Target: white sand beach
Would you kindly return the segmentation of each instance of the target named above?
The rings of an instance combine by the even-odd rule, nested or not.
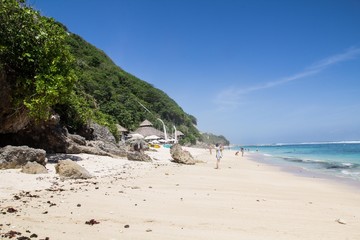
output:
[[[219,169],[215,170],[215,155],[204,149],[187,148],[195,158],[205,162],[194,165],[181,165],[170,162],[169,149],[161,148],[156,152],[146,152],[154,159],[151,163],[130,161],[123,159],[83,154],[71,156],[83,159],[77,162],[88,170],[95,178],[87,180],[61,180],[55,172],[53,163],[47,163],[49,174],[31,175],[22,173],[18,170],[0,170],[0,233],[1,239],[10,239],[5,235],[11,231],[18,232],[27,237],[33,235],[33,239],[67,240],[92,239],[103,240],[132,239],[274,239],[315,239],[360,239],[360,189],[328,179],[306,177],[283,171],[278,168],[249,160],[246,153],[245,157],[235,156],[233,151],[225,150]]]

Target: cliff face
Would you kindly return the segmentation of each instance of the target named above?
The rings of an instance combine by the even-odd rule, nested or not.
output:
[[[0,134],[15,133],[23,129],[28,125],[30,121],[27,110],[23,107],[17,108],[13,105],[12,100],[12,90],[10,85],[11,81],[11,77],[7,77],[5,73],[0,71]]]

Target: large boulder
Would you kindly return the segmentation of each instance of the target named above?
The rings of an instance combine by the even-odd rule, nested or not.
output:
[[[37,149],[31,148],[27,146],[6,146],[2,148],[0,148],[0,168],[7,169],[16,168],[20,168],[26,164],[28,162],[36,162],[44,166],[46,165],[46,152],[42,149]]]
[[[173,162],[179,163],[181,164],[194,165],[196,162],[190,153],[190,152],[183,150],[180,144],[175,144],[170,148],[170,152],[172,159],[173,157]]]
[[[151,162],[152,161],[151,157],[146,154],[142,152],[134,151],[136,152],[128,152],[127,154],[127,158],[128,160],[137,161]]]
[[[42,165],[36,162],[27,162],[26,165],[23,166],[21,172],[29,174],[43,174],[48,173],[47,169]]]
[[[87,179],[92,177],[90,173],[84,168],[75,162],[69,159],[65,159],[67,160],[61,160],[55,165],[56,173],[60,175],[61,177],[75,179]]]

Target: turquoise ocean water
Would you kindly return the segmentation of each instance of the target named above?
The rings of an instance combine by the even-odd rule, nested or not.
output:
[[[279,144],[255,146],[233,146],[232,150],[238,150],[242,147],[247,151],[258,154],[258,156],[263,161],[286,167],[297,167],[311,172],[315,172],[343,178],[352,179],[360,182],[360,141],[355,141],[353,142],[314,143],[290,144]]]

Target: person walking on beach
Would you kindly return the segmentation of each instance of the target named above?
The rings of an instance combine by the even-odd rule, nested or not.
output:
[[[218,144],[216,144],[215,148],[216,154],[216,158],[217,160],[215,169],[219,169],[219,166],[220,160],[222,157],[222,149],[220,145]]]
[[[220,144],[220,149],[221,155],[222,155],[224,148],[223,144]]]
[[[241,148],[242,158],[244,155],[244,148],[243,147]]]

